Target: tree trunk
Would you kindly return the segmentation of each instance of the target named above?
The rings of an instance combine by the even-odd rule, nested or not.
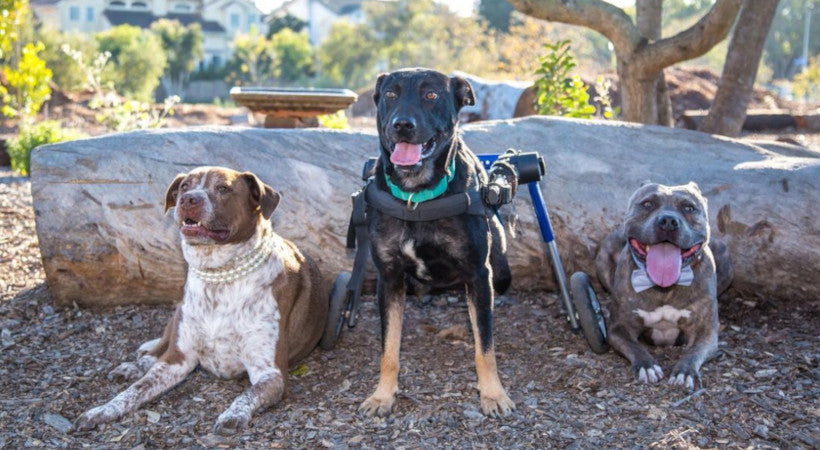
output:
[[[636,5],[636,26],[641,36],[651,43],[660,40],[662,36],[662,10],[663,4],[662,0],[637,0]],[[654,83],[656,116],[653,121],[644,123],[648,123],[668,126],[672,126],[671,102],[668,92],[663,71],[662,69],[659,74],[655,77]]]
[[[618,62],[618,72],[623,94],[622,110],[625,120],[650,124],[671,125],[671,108],[665,98],[662,73],[663,69],[679,62],[697,57],[707,52],[727,36],[742,4],[742,0],[717,0],[710,10],[697,23],[673,36],[660,40],[661,0],[638,0],[638,27],[622,9],[601,0],[508,0],[513,7],[524,14],[542,19],[587,27],[600,33],[612,42]],[[657,40],[653,43],[646,36],[656,36]]]
[[[350,271],[353,259],[345,247],[351,193],[361,187],[360,170],[367,157],[378,154],[378,140],[374,133],[321,130],[281,130],[204,127],[195,129],[138,131],[38,147],[32,154],[32,194],[39,242],[50,292],[58,305],[102,306],[126,303],[172,303],[180,298],[186,270],[179,247],[177,230],[163,208],[165,189],[175,175],[201,165],[218,165],[253,171],[283,195],[273,218],[275,229],[315,259],[329,284],[340,271]],[[712,233],[728,242],[735,270],[734,288],[743,295],[788,301],[820,299],[820,283],[813,282],[820,271],[820,224],[812,214],[820,200],[816,182],[820,177],[820,157],[784,157],[747,144],[673,128],[531,116],[525,119],[469,124],[462,127],[464,140],[476,153],[499,153],[512,146],[525,151],[538,151],[545,157],[549,170],[541,184],[566,273],[582,270],[594,275],[593,259],[599,241],[622,221],[630,194],[647,178],[674,184],[696,181],[708,198]],[[524,228],[518,239],[510,240],[508,254],[516,290],[555,289],[555,283],[526,188],[514,202]]]
[[[727,57],[717,92],[709,113],[701,125],[700,131],[731,136],[738,136],[742,129],[766,38],[779,2],[778,0],[745,0],[739,19],[727,52]]]

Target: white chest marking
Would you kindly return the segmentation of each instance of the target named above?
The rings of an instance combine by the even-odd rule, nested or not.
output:
[[[644,325],[650,327],[664,321],[676,324],[682,318],[689,318],[691,315],[691,311],[684,309],[680,310],[670,305],[664,305],[650,312],[645,311],[641,309],[636,309],[634,312],[643,319]]]
[[[426,267],[423,262],[416,254],[414,248],[414,242],[412,239],[405,241],[402,245],[402,253],[408,258],[415,264],[415,274],[418,279],[422,280],[429,279],[429,275]]]

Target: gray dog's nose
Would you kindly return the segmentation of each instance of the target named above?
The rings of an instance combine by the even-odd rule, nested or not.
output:
[[[665,231],[674,231],[680,228],[680,220],[676,217],[672,215],[663,215],[658,218],[658,224],[659,228]]]
[[[410,118],[406,117],[397,117],[393,119],[392,124],[393,128],[397,131],[410,131],[416,127],[416,120],[410,116]]]

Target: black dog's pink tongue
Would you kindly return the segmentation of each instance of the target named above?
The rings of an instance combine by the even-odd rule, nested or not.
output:
[[[405,142],[401,142],[396,144],[393,152],[390,157],[390,161],[394,164],[402,166],[411,166],[416,164],[420,161],[422,149],[422,144],[412,144]]]
[[[680,248],[670,243],[662,243],[648,246],[647,245],[646,269],[650,279],[657,285],[663,287],[669,287],[676,283],[680,277],[682,259]]]

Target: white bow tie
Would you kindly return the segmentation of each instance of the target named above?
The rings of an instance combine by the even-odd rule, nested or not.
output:
[[[636,293],[639,293],[657,285],[649,277],[644,264],[639,261],[633,256],[633,259],[638,267],[638,269],[634,270],[631,275],[631,280],[632,286]],[[694,279],[694,272],[690,265],[681,268],[680,276],[675,285],[690,286]]]

